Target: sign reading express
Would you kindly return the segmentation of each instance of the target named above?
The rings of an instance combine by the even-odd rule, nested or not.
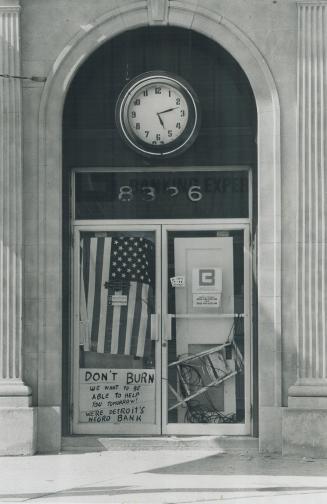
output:
[[[80,369],[80,406],[79,421],[90,423],[109,423],[120,424],[122,423],[151,424],[155,423],[155,371],[151,369],[84,369]]]

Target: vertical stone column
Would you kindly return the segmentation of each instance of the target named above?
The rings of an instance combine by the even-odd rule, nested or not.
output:
[[[327,1],[308,1],[298,2],[298,169],[297,276],[297,333],[298,375],[296,383],[289,390],[289,410],[286,415],[290,438],[286,443],[286,453],[299,453],[300,447],[313,456],[327,456],[327,354],[326,310],[327,280],[326,262],[327,156]]]
[[[22,382],[22,184],[22,130],[21,81],[10,76],[20,76],[20,39],[19,2],[12,0],[0,0],[0,73],[8,77],[0,77],[0,243],[0,454],[32,453],[33,449],[33,410],[29,407],[31,403],[31,390]]]

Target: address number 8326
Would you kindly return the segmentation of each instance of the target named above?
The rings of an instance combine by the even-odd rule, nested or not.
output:
[[[136,193],[131,185],[123,185],[125,186],[120,186],[118,194],[118,200],[122,202],[130,202],[136,197]],[[140,188],[140,192],[141,200],[148,202],[154,201],[157,199],[158,195],[156,188],[152,186],[144,186]],[[187,196],[190,201],[194,202],[198,202],[203,198],[203,194],[201,190],[201,186],[197,185],[193,185],[188,188],[187,192]],[[170,198],[174,198],[181,194],[180,190],[175,186],[167,186],[165,190],[167,194]]]

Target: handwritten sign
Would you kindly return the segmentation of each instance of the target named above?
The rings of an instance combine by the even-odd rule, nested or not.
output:
[[[152,369],[101,369],[86,368],[80,369],[79,422],[95,423],[109,423],[120,424],[125,423],[146,424],[155,423],[155,371]]]

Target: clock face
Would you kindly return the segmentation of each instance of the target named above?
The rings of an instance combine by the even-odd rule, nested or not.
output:
[[[195,141],[199,126],[198,100],[194,92],[184,80],[170,74],[154,72],[149,72],[134,79],[124,88],[117,102],[116,111],[116,120],[117,126],[124,140],[135,150],[145,155],[154,156],[171,156],[182,152]]]

